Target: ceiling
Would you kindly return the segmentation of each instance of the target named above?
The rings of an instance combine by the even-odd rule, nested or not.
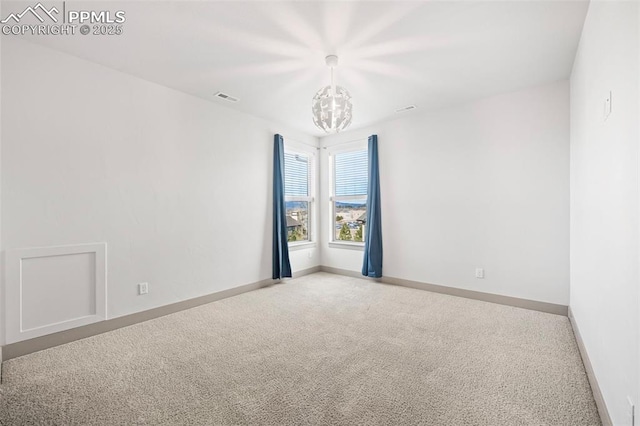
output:
[[[587,1],[567,1],[435,1],[259,2],[149,1],[72,3],[76,9],[103,10],[125,10],[127,19],[121,36],[30,37],[33,41],[178,90],[318,136],[325,134],[313,125],[311,117],[311,99],[317,90],[329,82],[329,71],[324,62],[326,54],[339,54],[340,64],[336,71],[336,82],[350,91],[353,98],[353,129],[399,116],[395,111],[408,105],[417,105],[417,112],[464,102],[489,95],[568,78],[588,6]],[[218,90],[241,99],[235,105],[213,97]],[[3,12],[14,8],[6,1]]]

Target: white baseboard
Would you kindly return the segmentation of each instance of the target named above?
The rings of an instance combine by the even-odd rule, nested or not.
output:
[[[570,320],[585,369],[593,394],[596,404],[603,426],[614,426],[610,416],[597,379],[590,360],[576,321],[573,315],[570,306],[567,313]]]
[[[321,271],[358,278],[368,279],[387,284],[397,285],[412,288],[461,297],[528,309],[564,316],[568,316],[568,307],[564,305],[500,295],[438,285],[415,281],[392,277],[373,278],[363,277],[359,272],[324,266],[320,266]]]
[[[292,273],[294,279],[297,278],[307,275],[322,271],[320,266],[316,266],[310,268],[295,272]]]
[[[0,347],[0,362],[74,341],[120,328],[163,316],[251,291],[279,282],[280,280],[265,279],[260,281],[221,291],[195,298],[124,316],[94,323],[22,341],[17,342]],[[295,278],[321,271],[320,265],[293,273]]]
[[[28,354],[117,329],[202,305],[265,287],[278,282],[278,280],[267,279],[221,291],[179,302],[128,315],[86,325],[6,345],[1,348],[4,361]]]
[[[0,362],[38,351],[145,321],[254,290],[279,282],[278,280],[267,279],[261,281],[156,308],[71,329],[6,345],[0,348]],[[467,298],[546,312],[567,316],[567,306],[478,292],[389,277],[377,278],[368,278],[363,276],[358,272],[325,266],[316,266],[304,270],[295,272],[293,278],[297,278],[321,271],[341,275],[365,279],[382,283],[402,286]]]

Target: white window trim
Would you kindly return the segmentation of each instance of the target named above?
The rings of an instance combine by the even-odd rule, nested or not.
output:
[[[334,158],[336,154],[364,150],[368,150],[368,138],[361,141],[352,142],[347,144],[331,147],[327,147],[328,154],[329,184],[329,201],[330,205],[329,210],[330,215],[328,218],[330,226],[329,227],[328,246],[332,248],[347,249],[364,251],[365,242],[351,242],[335,240],[335,227],[334,220],[336,216],[335,209],[335,201],[348,200],[367,199],[369,195],[343,196],[335,196],[335,162]]]
[[[289,251],[295,251],[299,250],[315,248],[318,244],[314,241],[296,241],[294,242],[288,242],[288,247]]]
[[[336,241],[330,241],[327,245],[331,248],[348,249],[353,250],[364,251],[365,246],[365,242],[358,242]]]
[[[307,232],[308,240],[291,242],[288,242],[288,247],[290,251],[316,247],[316,234],[318,233],[313,231],[318,228],[315,219],[315,208],[316,176],[317,168],[317,149],[295,142],[288,142],[285,138],[284,147],[284,153],[296,154],[308,156],[310,161],[309,180],[309,196],[304,197],[298,196],[285,196],[285,201],[301,201],[308,202],[308,225]]]

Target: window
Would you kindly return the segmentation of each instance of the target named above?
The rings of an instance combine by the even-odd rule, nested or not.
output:
[[[284,159],[285,177],[285,201],[288,239],[289,243],[304,242],[311,242],[311,216],[313,199],[312,194],[312,168],[313,155],[308,153],[294,152],[285,149]]]
[[[357,150],[332,154],[333,176],[331,201],[332,207],[332,241],[337,242],[363,243],[365,238],[368,177],[368,153],[366,148]]]

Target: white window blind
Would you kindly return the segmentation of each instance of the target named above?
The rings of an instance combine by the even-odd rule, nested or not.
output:
[[[302,154],[298,154],[285,152],[284,156],[285,162],[285,196],[294,197],[305,197],[309,196],[309,180],[310,170],[309,157]]]
[[[335,188],[334,196],[338,197],[360,195],[366,195],[368,183],[368,153],[366,149],[362,151],[353,151],[335,154],[335,176],[334,180]]]

